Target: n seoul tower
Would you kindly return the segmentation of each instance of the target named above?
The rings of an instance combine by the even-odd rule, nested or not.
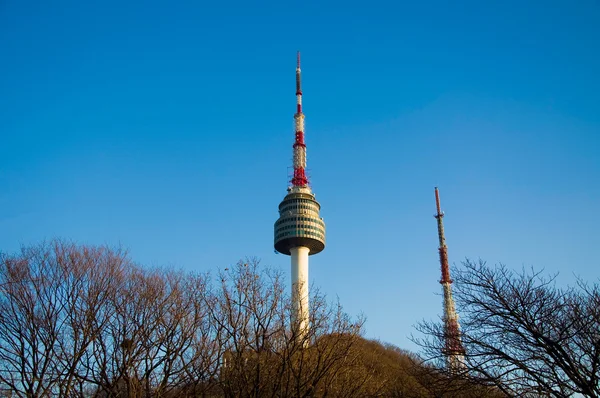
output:
[[[293,177],[290,185],[287,189],[287,194],[279,205],[279,217],[274,226],[274,246],[276,251],[291,256],[292,291],[294,326],[299,336],[304,336],[309,326],[309,293],[308,270],[308,257],[322,251],[325,246],[325,225],[319,214],[320,206],[311,190],[306,173],[306,147],[304,139],[304,115],[302,111],[302,101],[300,55],[299,51],[297,57],[296,80],[296,94],[297,108],[294,116],[295,126],[295,140],[293,146]]]
[[[465,368],[464,359],[465,351],[463,347],[460,335],[460,328],[451,289],[452,281],[450,277],[447,249],[444,232],[443,221],[444,214],[441,210],[438,187],[435,187],[435,193],[437,214],[433,216],[437,219],[439,243],[439,256],[440,260],[442,277],[440,283],[443,289],[443,305],[444,313],[443,315],[444,327],[445,349],[442,351],[446,358],[446,365],[449,372],[454,373],[458,373]]]

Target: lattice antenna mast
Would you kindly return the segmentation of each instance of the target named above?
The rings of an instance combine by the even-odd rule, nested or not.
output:
[[[296,81],[296,92],[297,108],[295,116],[294,114],[295,124],[295,141],[293,145],[293,166],[294,170],[293,177],[291,181],[293,186],[300,187],[304,187],[308,185],[308,179],[306,175],[306,147],[304,139],[304,115],[302,111],[302,99],[301,78],[300,55],[298,51],[297,56]]]
[[[444,313],[443,317],[444,323],[445,348],[443,353],[446,358],[446,364],[449,371],[453,373],[458,373],[464,370],[465,366],[464,361],[464,356],[465,352],[460,335],[460,328],[451,289],[452,280],[450,274],[443,224],[443,220],[444,214],[441,210],[439,194],[438,188],[436,186],[435,191],[437,214],[433,216],[437,219],[439,246],[439,254],[442,276],[440,283],[443,289],[443,297]]]

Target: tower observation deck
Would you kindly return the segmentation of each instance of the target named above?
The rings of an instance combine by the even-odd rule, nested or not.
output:
[[[294,173],[287,194],[279,205],[279,217],[274,226],[274,247],[277,252],[291,256],[292,276],[292,296],[296,325],[299,329],[301,334],[307,330],[309,317],[308,286],[308,256],[321,252],[325,247],[325,224],[320,216],[320,205],[316,200],[309,185],[305,171],[306,167],[306,146],[304,140],[304,115],[302,111],[302,101],[300,55],[298,52],[296,75],[296,88],[297,110],[294,116],[295,126],[295,140],[293,146],[293,159]]]
[[[316,200],[309,187],[290,187],[287,194],[279,206],[279,218],[275,224],[275,249],[279,252],[287,255],[291,255],[291,249],[297,247],[305,247],[309,249],[309,255],[313,255],[322,251],[325,246],[325,225],[319,214],[320,209],[320,205]]]

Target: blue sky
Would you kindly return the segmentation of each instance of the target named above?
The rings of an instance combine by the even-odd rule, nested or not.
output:
[[[407,338],[418,320],[438,317],[441,308],[433,186],[440,186],[450,260],[458,266],[465,257],[560,272],[559,283],[572,283],[575,274],[589,281],[598,279],[600,176],[600,2],[537,1],[393,2],[137,2],[27,1],[3,0],[0,7],[0,249],[6,251],[53,237],[66,237],[83,243],[124,245],[139,263],[205,271],[223,268],[248,255],[289,273],[289,257],[273,253],[273,223],[287,184],[293,138],[295,51],[302,50],[304,103],[309,172],[328,230],[326,251],[311,258],[310,280],[332,299],[338,296],[348,313],[367,315],[366,335],[415,350]]]

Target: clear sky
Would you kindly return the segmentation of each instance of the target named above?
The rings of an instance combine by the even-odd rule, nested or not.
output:
[[[465,257],[516,267],[532,266],[560,273],[560,283],[571,283],[576,275],[590,281],[599,277],[600,205],[600,2],[593,0],[561,1],[280,2],[136,1],[30,1],[0,0],[0,250],[9,251],[53,237],[70,238],[82,243],[124,245],[139,263],[203,271],[221,269],[248,255],[290,273],[290,258],[273,252],[273,224],[286,189],[292,154],[296,50],[302,50],[304,104],[309,173],[328,228],[326,250],[310,259],[310,281],[333,299],[338,296],[348,313],[367,315],[366,335],[414,350],[407,338],[420,318],[435,319],[441,312],[434,186],[440,186],[450,260],[458,266]]]

